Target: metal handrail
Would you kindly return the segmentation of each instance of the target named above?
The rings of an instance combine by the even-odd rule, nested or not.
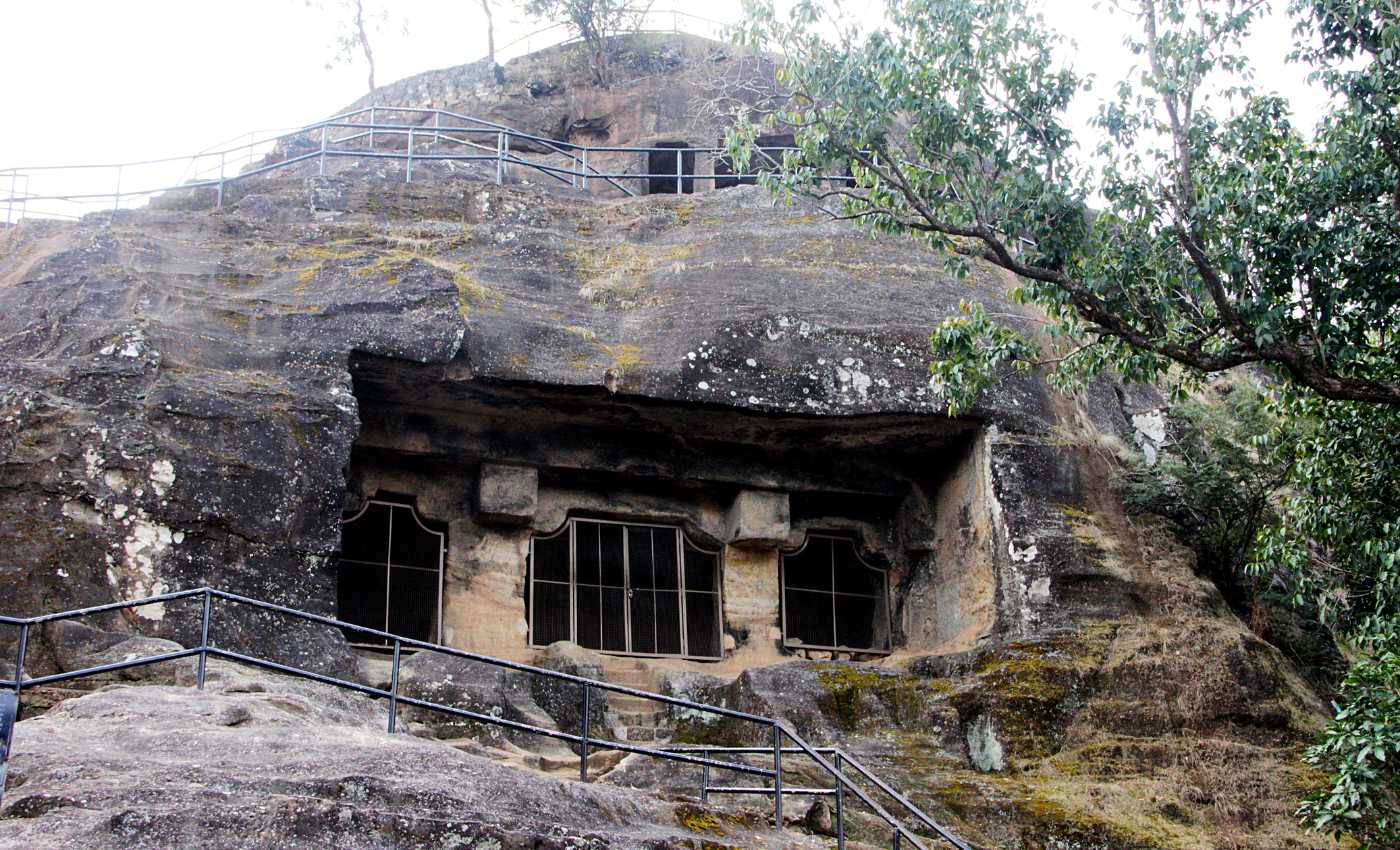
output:
[[[675,181],[676,194],[693,191],[698,180],[756,180],[763,171],[724,174],[699,174],[685,171],[685,158],[700,154],[715,155],[725,153],[725,147],[705,145],[681,148],[657,146],[589,146],[523,132],[498,123],[433,107],[369,106],[345,112],[292,131],[188,157],[171,157],[116,163],[0,168],[0,185],[9,177],[10,194],[0,199],[6,206],[6,224],[13,222],[15,206],[20,206],[20,218],[25,217],[29,201],[91,202],[110,198],[114,208],[121,208],[122,202],[172,191],[216,189],[215,206],[222,207],[227,186],[316,158],[324,175],[326,158],[405,160],[405,182],[412,182],[413,161],[496,162],[496,183],[504,183],[510,165],[528,167],[580,189],[587,189],[589,178],[600,179],[627,195],[637,194],[620,181],[663,179]],[[115,191],[31,192],[27,184],[32,173],[64,171],[112,171]],[[623,154],[648,154],[659,152],[675,154],[676,172],[605,171],[588,162],[590,155]],[[176,184],[135,188],[122,185],[124,169],[188,161],[196,178]],[[316,149],[251,168],[258,149],[273,153],[295,139],[312,142]],[[568,158],[567,167],[529,158],[511,149],[512,142],[525,142],[545,149],[546,154]],[[448,142],[484,152],[464,154],[414,150],[415,139],[431,139],[431,143]],[[377,113],[403,113],[433,117],[432,125],[377,121]],[[406,151],[376,149],[376,136],[408,137]],[[758,149],[772,162],[784,152],[798,150],[789,146],[765,146]],[[229,166],[247,154],[249,167],[237,174],[228,174]],[[496,136],[496,148],[470,140],[472,135]],[[367,149],[337,147],[367,138],[371,146]],[[850,180],[845,174],[821,174],[819,180]],[[358,131],[340,138],[331,138],[331,131],[348,129]],[[17,180],[25,181],[25,191],[19,191]],[[442,124],[444,118],[461,124]]]
[[[80,203],[110,198],[112,209],[122,209],[124,199],[129,201],[171,191],[216,188],[216,206],[222,207],[226,187],[231,183],[304,161],[305,157],[294,157],[252,169],[257,151],[273,152],[287,140],[321,131],[320,158],[322,175],[326,157],[357,156],[406,160],[405,181],[411,183],[413,133],[428,133],[428,127],[408,127],[409,151],[405,156],[327,151],[327,128],[333,124],[369,114],[371,123],[366,132],[350,137],[351,141],[368,135],[373,151],[376,129],[374,119],[376,111],[417,113],[434,116],[434,142],[443,139],[438,125],[443,116],[472,122],[478,129],[491,128],[500,133],[496,154],[498,184],[503,182],[509,165],[524,165],[585,190],[592,175],[629,196],[637,194],[619,181],[676,178],[676,194],[694,190],[696,180],[713,179],[721,175],[684,174],[682,158],[678,153],[676,173],[602,173],[588,164],[589,150],[599,153],[675,150],[670,148],[589,147],[521,132],[507,126],[432,107],[398,107],[373,105],[343,112],[326,120],[259,139],[256,131],[247,134],[248,142],[238,144],[216,143],[191,156],[158,158],[126,162],[0,168],[0,181],[10,176],[10,195],[4,198],[7,226],[15,220],[15,206],[19,205],[21,219],[31,215],[28,199]],[[27,179],[32,172],[104,170],[113,172],[115,192],[76,191],[19,196],[16,192],[15,178]],[[726,27],[720,22],[678,9],[649,9],[629,34],[681,33],[681,19],[702,24],[715,35]],[[182,182],[153,188],[123,189],[123,170],[171,163],[189,162]],[[572,159],[573,167],[562,169],[510,154],[510,140],[525,140]],[[531,39],[561,28],[563,24],[552,24],[501,46],[496,52],[498,57],[524,42],[529,49]],[[231,176],[225,173],[230,164],[239,161],[246,153],[248,170]],[[484,161],[473,157],[418,156],[422,159],[470,161]],[[685,148],[690,152],[718,152],[719,148]],[[756,174],[722,175],[729,178],[752,179]],[[72,214],[45,212],[48,216],[71,218]],[[554,42],[561,45],[580,40],[575,37]],[[833,175],[822,179],[845,180],[845,175]],[[214,172],[217,157],[217,178],[200,176]]]
[[[702,767],[701,802],[711,793],[770,794],[774,797],[774,827],[783,830],[783,796],[799,795],[836,796],[838,847],[845,847],[844,795],[851,792],[891,827],[894,848],[904,839],[919,850],[925,849],[916,836],[839,769],[843,756],[858,771],[961,850],[968,849],[863,766],[835,748],[815,748],[777,719],[656,693],[423,641],[206,586],[25,618],[0,615],[0,625],[19,628],[14,679],[0,679],[0,688],[12,689],[18,713],[24,689],[190,657],[198,657],[196,687],[204,688],[208,656],[246,664],[389,700],[388,732],[395,732],[399,703],[579,745],[580,781],[588,781],[589,748],[618,750]],[[576,734],[399,694],[399,672],[403,648],[419,649],[580,685],[581,695],[580,725]],[[98,614],[199,597],[202,603],[200,645],[189,648],[36,677],[26,677],[24,670],[31,628],[45,624]],[[394,656],[388,690],[212,645],[210,638],[215,599],[392,641]],[[646,747],[589,735],[590,701],[593,690],[621,694],[753,723],[771,730],[772,747]],[[835,788],[783,787],[783,753],[806,755],[835,780]],[[714,768],[773,780],[772,789],[749,786],[710,786],[709,773]],[[773,766],[768,768],[708,757],[716,753],[731,754],[751,753],[772,754]],[[822,754],[833,754],[836,764],[827,761]]]
[[[899,803],[903,809],[922,822],[927,827],[937,833],[940,837],[960,850],[971,850],[967,845],[940,825],[905,796],[899,793],[847,752],[839,748],[836,755],[845,763],[849,764],[854,770],[884,793]]]
[[[939,824],[904,795],[900,793],[843,748],[835,747],[810,747],[811,752],[832,756],[833,767],[840,771],[842,763],[848,765],[858,774],[895,801],[906,811],[958,850],[971,850],[966,844]],[[688,754],[700,753],[732,755],[759,754],[765,755],[771,752],[771,748],[696,745],[668,746],[667,751]],[[754,786],[713,786],[708,783],[708,769],[702,781],[702,799],[706,793],[773,794],[773,788]],[[840,795],[837,789],[784,789],[783,793],[796,795],[805,794],[836,795],[840,806]],[[784,746],[782,753],[803,753],[808,751],[799,746]]]

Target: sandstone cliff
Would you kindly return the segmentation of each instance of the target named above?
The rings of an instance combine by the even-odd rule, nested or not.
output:
[[[0,234],[0,564],[0,611],[23,615],[204,584],[334,614],[334,553],[356,440],[393,439],[426,457],[504,455],[532,463],[678,481],[792,487],[839,480],[853,500],[885,498],[905,516],[878,545],[914,554],[899,573],[899,653],[878,665],[811,659],[669,679],[671,691],[782,716],[816,739],[840,740],[980,846],[1026,848],[1261,848],[1329,846],[1295,829],[1289,808],[1304,780],[1295,755],[1322,715],[1322,704],[1278,651],[1251,634],[1161,529],[1126,517],[1108,482],[1115,453],[1134,449],[1131,418],[1153,404],[1150,393],[1101,382],[1076,399],[1059,398],[1036,376],[1009,375],[963,419],[950,420],[925,367],[928,329],[969,297],[1009,323],[1029,321],[1004,295],[1010,280],[981,267],[964,283],[944,275],[938,256],[914,241],[866,237],[808,207],[779,208],[758,188],[626,199],[583,194],[519,170],[500,188],[481,169],[425,164],[406,185],[396,164],[340,162],[324,177],[279,173],[241,183],[221,210],[201,196],[173,195],[151,209],[93,215],[76,224],[27,221]],[[301,719],[269,699],[124,688],[83,698],[20,727],[15,750],[24,784],[5,796],[0,842],[29,847],[64,834],[85,847],[233,841],[248,827],[274,831],[283,845],[514,846],[553,827],[513,819],[522,808],[549,809],[568,837],[535,846],[670,846],[671,806],[620,789],[536,788],[505,769],[308,708]],[[537,74],[541,59],[507,67],[504,85],[468,69],[419,81],[433,101],[538,130],[598,117],[640,143],[691,120],[679,81],[705,53],[688,43],[639,62],[626,86],[681,92],[626,119],[616,98],[581,90],[553,112],[530,104],[535,81],[572,93],[576,78]],[[355,660],[338,633],[245,616],[219,638],[329,672],[353,673]],[[142,799],[141,778],[169,769],[175,755],[155,743],[110,760],[92,743],[151,715],[141,741],[164,732],[238,756],[208,783],[187,760],[162,791],[178,804]],[[170,605],[98,625],[194,642],[195,608]],[[682,779],[630,758],[603,782],[682,792]],[[37,672],[67,667],[61,640],[39,634],[30,663]],[[686,741],[737,743],[734,730],[674,719]],[[277,823],[289,805],[316,826],[304,842]],[[358,757],[341,753],[330,723],[353,727]],[[222,783],[262,770],[273,775],[220,798]],[[381,758],[403,765],[379,785],[362,778]],[[728,842],[760,846],[749,821]],[[478,785],[499,796],[454,797],[451,792]],[[59,761],[85,765],[86,779],[54,768]],[[478,410],[465,424],[437,411]],[[199,821],[197,803],[229,814]],[[386,806],[414,812],[392,826]],[[444,811],[470,807],[470,824]],[[613,844],[578,838],[602,830]]]

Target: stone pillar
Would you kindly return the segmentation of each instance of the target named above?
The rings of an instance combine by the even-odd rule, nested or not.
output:
[[[723,587],[724,619],[729,628],[741,633],[746,632],[752,648],[760,652],[768,652],[780,641],[778,553],[776,548],[743,548],[731,545],[726,547],[724,554]]]
[[[727,514],[726,521],[729,543],[742,546],[779,546],[785,544],[791,530],[789,495],[785,492],[761,490],[742,490],[737,495]]]
[[[476,505],[478,519],[485,522],[524,524],[533,519],[538,505],[538,472],[536,467],[482,462],[478,476]]]

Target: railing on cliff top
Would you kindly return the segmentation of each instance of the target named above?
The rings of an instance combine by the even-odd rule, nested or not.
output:
[[[6,223],[29,217],[77,219],[86,212],[133,207],[153,196],[176,192],[212,191],[211,206],[222,207],[230,190],[244,182],[314,160],[318,175],[325,176],[327,162],[340,159],[401,161],[405,183],[413,180],[415,164],[449,162],[493,164],[496,183],[505,183],[517,165],[583,191],[600,181],[629,196],[649,187],[652,180],[667,181],[666,192],[691,193],[699,186],[757,180],[760,171],[696,173],[697,154],[709,155],[715,165],[729,162],[721,146],[594,146],[540,136],[445,109],[372,105],[264,139],[184,157],[73,166],[39,166],[0,169],[0,192]],[[141,169],[182,164],[192,177],[178,183],[132,184]],[[754,161],[772,167],[793,147],[760,147]],[[666,154],[675,164],[663,172],[650,171],[651,154]],[[69,188],[37,191],[32,183],[45,177]],[[644,168],[618,167],[631,156],[649,164]],[[848,174],[829,174],[819,178],[835,182],[850,182]]]
[[[603,179],[627,194],[635,194],[619,182],[671,178],[675,175],[633,172],[605,175],[587,167],[589,149],[595,159],[605,153],[648,153],[672,148],[618,147],[590,147],[540,137],[444,110],[406,107],[372,106],[350,111],[304,127],[249,132],[191,155],[122,162],[0,168],[0,205],[4,205],[6,225],[27,217],[75,220],[90,212],[136,207],[156,195],[179,190],[215,189],[215,205],[222,205],[225,190],[241,181],[280,170],[313,157],[303,155],[269,163],[281,146],[298,139],[345,128],[357,118],[369,117],[354,127],[361,132],[339,138],[323,138],[326,146],[316,152],[319,159],[353,157],[405,160],[404,178],[411,182],[413,161],[496,162],[497,180],[503,182],[512,164],[533,169],[586,190],[590,178]],[[722,38],[726,24],[678,10],[648,10],[630,34],[687,34]],[[563,23],[546,26],[505,44],[495,51],[498,62],[545,47],[572,44],[580,38],[558,38],[569,28]],[[414,150],[415,137],[420,144],[428,137],[429,127],[395,123],[376,125],[376,115],[411,114],[433,118],[432,144],[458,146],[458,152]],[[511,148],[511,140],[545,146],[553,154],[570,158],[570,168],[534,160]],[[377,150],[375,142],[395,137],[408,138],[407,151]],[[368,150],[347,151],[336,146],[368,138]],[[687,153],[720,153],[718,148],[686,148]],[[691,179],[711,179],[714,175],[680,175],[692,189]],[[439,126],[443,118],[463,122],[465,126]],[[484,145],[470,136],[487,137]]]
[[[18,629],[13,679],[0,679],[0,799],[3,805],[4,772],[25,689],[185,658],[197,658],[196,687],[204,688],[208,657],[220,658],[306,679],[388,700],[387,732],[395,732],[400,704],[561,741],[578,746],[580,781],[589,781],[589,750],[614,750],[701,767],[700,799],[703,804],[711,794],[741,794],[773,796],[775,829],[783,830],[783,796],[832,796],[835,800],[835,826],[838,849],[846,847],[846,796],[851,794],[891,830],[892,847],[898,850],[906,840],[913,849],[928,850],[916,834],[857,783],[861,779],[889,798],[904,815],[958,850],[970,848],[848,753],[837,747],[814,747],[778,719],[636,689],[417,640],[211,588],[200,588],[27,618],[0,616],[0,626]],[[429,651],[579,686],[579,728],[577,734],[400,694],[400,663],[404,649]],[[40,676],[25,675],[26,657],[32,629],[43,624],[180,600],[195,600],[201,605],[199,646]],[[215,633],[215,615],[234,605],[383,639],[393,646],[388,690],[218,646]],[[768,745],[748,747],[681,746],[656,749],[591,735],[595,692],[617,693],[753,725]],[[793,772],[792,760],[784,762],[784,755],[801,756],[833,782],[832,787],[793,787],[784,784],[784,771]],[[771,786],[717,785],[710,782],[712,769],[756,776]],[[771,757],[771,768],[731,759],[748,754]]]

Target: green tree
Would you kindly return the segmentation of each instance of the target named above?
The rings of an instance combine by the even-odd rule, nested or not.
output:
[[[1290,476],[1292,465],[1287,441],[1279,439],[1275,445],[1261,445],[1262,437],[1281,434],[1282,424],[1271,407],[1268,397],[1246,379],[1211,387],[1211,391],[1170,407],[1165,440],[1150,463],[1147,458],[1124,463],[1118,477],[1129,510],[1154,513],[1172,520],[1182,540],[1197,553],[1197,570],[1227,588],[1244,577],[1245,566],[1251,561],[1260,531],[1276,522],[1278,493]]]
[[[795,128],[798,148],[763,179],[776,192],[817,197],[833,215],[879,231],[920,235],[941,250],[955,273],[976,257],[1019,275],[1013,298],[1040,306],[1046,321],[1030,335],[997,324],[975,303],[933,329],[933,371],[956,414],[1004,370],[1048,366],[1051,381],[1062,388],[1109,370],[1129,381],[1165,381],[1184,399],[1211,373],[1256,363],[1278,376],[1284,424],[1305,434],[1290,446],[1262,444],[1261,451],[1289,451],[1287,497],[1260,542],[1256,564],[1322,613],[1350,647],[1354,666],[1329,735],[1308,757],[1331,772],[1332,782],[1299,811],[1311,827],[1349,832],[1372,847],[1394,846],[1398,710],[1393,692],[1400,539],[1392,494],[1400,491],[1400,468],[1375,456],[1400,457],[1400,338],[1400,0],[1292,0],[1298,45],[1293,55],[1333,97],[1327,114],[1309,136],[1294,126],[1286,98],[1256,88],[1241,47],[1265,0],[1120,0],[1112,5],[1137,23],[1127,46],[1140,62],[1097,113],[1092,140],[1075,139],[1065,114],[1087,83],[1056,59],[1061,41],[1021,0],[888,0],[886,27],[864,34],[833,20],[812,0],[780,18],[770,0],[752,0],[737,40],[781,57],[787,107],[768,119]],[[757,128],[740,116],[729,140],[732,155],[746,163]],[[852,181],[830,182],[821,176],[833,163],[851,165]]]
[[[611,42],[618,36],[638,30],[651,6],[651,2],[635,2],[631,0],[529,0],[524,7],[527,13],[538,19],[566,25],[575,37],[580,38],[587,50],[589,67],[597,84],[606,86],[611,84],[610,55]]]
[[[1308,751],[1306,759],[1329,774],[1328,785],[1308,797],[1299,813],[1310,826],[1336,835],[1351,834],[1368,847],[1400,847],[1400,409],[1389,406],[1324,400],[1311,393],[1286,392],[1279,403],[1286,415],[1282,423],[1308,423],[1306,428],[1275,428],[1269,448],[1294,456],[1289,485],[1279,503],[1279,516],[1261,534],[1251,569],[1256,575],[1284,578],[1295,603],[1316,607],[1323,621],[1352,642],[1352,666],[1340,689],[1336,718],[1319,743]]]

